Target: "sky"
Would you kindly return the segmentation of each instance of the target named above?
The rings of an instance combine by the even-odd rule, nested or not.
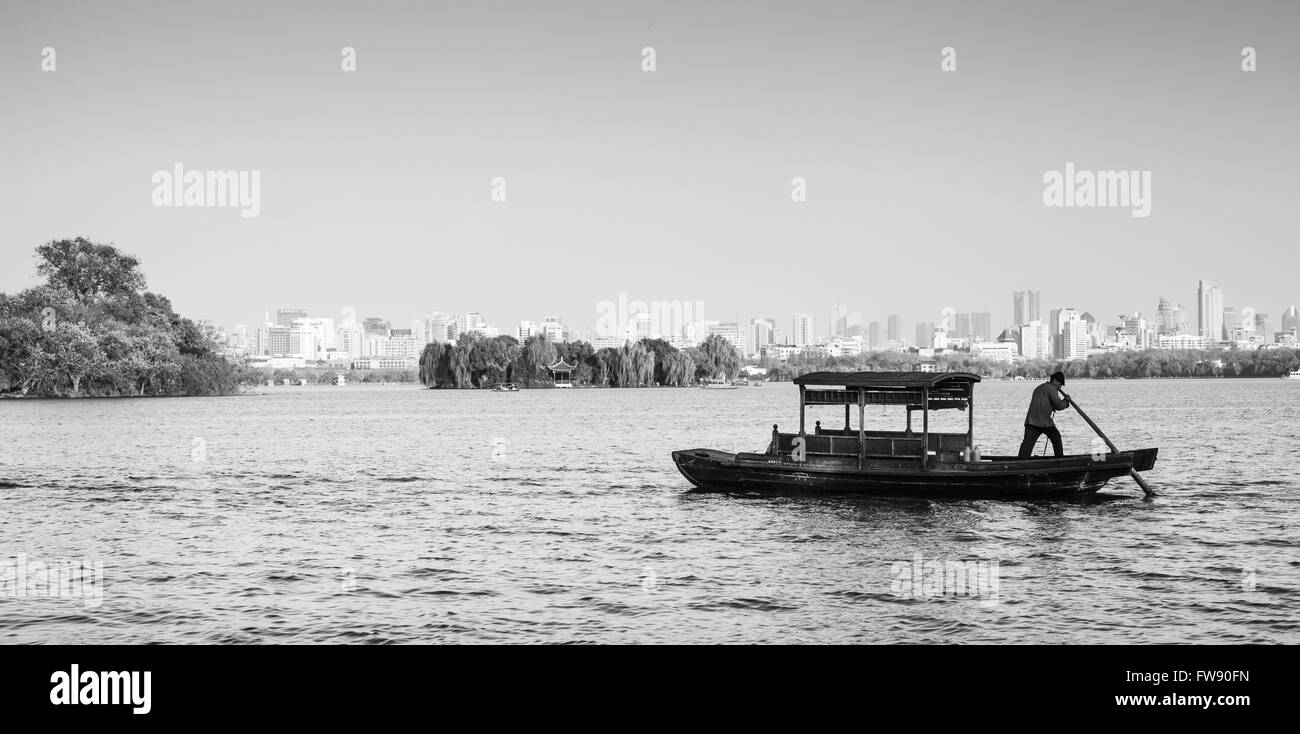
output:
[[[66,3],[22,1],[0,5],[0,234],[0,293],[36,284],[34,247],[75,235],[113,244],[141,258],[150,290],[167,295],[181,314],[225,325],[260,323],[266,309],[299,307],[336,319],[346,307],[402,325],[429,312],[477,311],[506,333],[520,320],[556,315],[584,331],[595,325],[602,300],[702,301],[705,319],[768,317],[788,329],[792,312],[810,312],[824,334],[832,304],[841,303],[870,321],[901,313],[907,339],[918,321],[938,321],[941,308],[992,313],[995,328],[1012,322],[1012,291],[1037,286],[1044,309],[1074,306],[1108,321],[1123,311],[1153,318],[1160,293],[1194,312],[1197,279],[1219,280],[1228,306],[1253,306],[1276,326],[1285,307],[1300,300],[1295,217],[1300,6],[1292,2],[487,2]],[[236,207],[155,207],[153,174],[179,162],[188,170],[259,171],[260,213],[244,218]],[[1069,163],[1081,170],[1149,171],[1150,215],[1135,218],[1128,207],[1048,207],[1043,176]],[[1256,71],[1241,70],[1245,46],[1255,48]],[[342,70],[343,47],[355,49],[356,71]],[[792,201],[793,178],[806,181],[806,201]],[[504,179],[506,201],[491,200],[497,177]],[[46,47],[55,51],[55,71],[42,70]],[[655,70],[643,71],[645,47],[654,48]],[[945,47],[957,69],[941,70]]]

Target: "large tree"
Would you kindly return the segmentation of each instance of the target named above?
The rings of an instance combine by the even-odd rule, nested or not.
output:
[[[51,286],[67,289],[83,302],[98,296],[113,297],[137,292],[145,288],[145,279],[139,268],[138,258],[124,254],[111,245],[93,243],[81,237],[53,241],[37,247],[38,273],[46,277]]]

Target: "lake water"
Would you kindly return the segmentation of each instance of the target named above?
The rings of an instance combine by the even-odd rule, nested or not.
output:
[[[1120,447],[1159,446],[1159,462],[1145,476],[1160,495],[1148,502],[1129,479],[1110,484],[1102,501],[950,501],[696,492],[675,469],[668,452],[684,448],[763,450],[773,425],[797,427],[796,391],[790,383],[720,391],[690,389],[620,390],[430,391],[410,386],[274,387],[230,398],[0,401],[0,559],[31,574],[65,560],[103,563],[102,599],[50,597],[11,582],[0,596],[0,642],[134,643],[683,642],[1207,643],[1300,642],[1300,410],[1300,383],[1279,380],[1075,381],[1067,388]],[[977,440],[986,454],[1015,452],[1032,383],[990,381],[976,387]],[[1070,453],[1090,452],[1093,434],[1076,414],[1057,415]],[[968,572],[984,586],[934,585],[933,560]],[[900,426],[901,412],[876,410],[868,425]],[[826,425],[842,423],[843,413],[824,408]]]

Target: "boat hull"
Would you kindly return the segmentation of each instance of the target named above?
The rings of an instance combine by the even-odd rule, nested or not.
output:
[[[917,460],[872,461],[862,468],[793,461],[762,454],[735,454],[705,449],[674,451],[672,456],[680,472],[698,488],[755,491],[812,491],[902,496],[989,498],[994,497],[1069,497],[1095,493],[1111,479],[1129,475],[1131,470],[1145,471],[1154,465],[1157,448],[1101,455],[1099,461],[1090,455],[1020,459],[1013,457],[992,457],[982,462],[933,463],[923,472]]]

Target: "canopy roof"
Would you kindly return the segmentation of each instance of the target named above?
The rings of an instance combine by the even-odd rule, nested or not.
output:
[[[555,363],[548,366],[547,369],[554,371],[573,371],[576,369],[576,365],[572,365],[568,364],[561,359],[556,361]]]
[[[796,378],[792,381],[798,385],[827,386],[840,386],[854,388],[879,389],[907,389],[934,388],[942,385],[969,384],[981,381],[980,375],[964,372],[837,372],[823,371],[807,374]]]

